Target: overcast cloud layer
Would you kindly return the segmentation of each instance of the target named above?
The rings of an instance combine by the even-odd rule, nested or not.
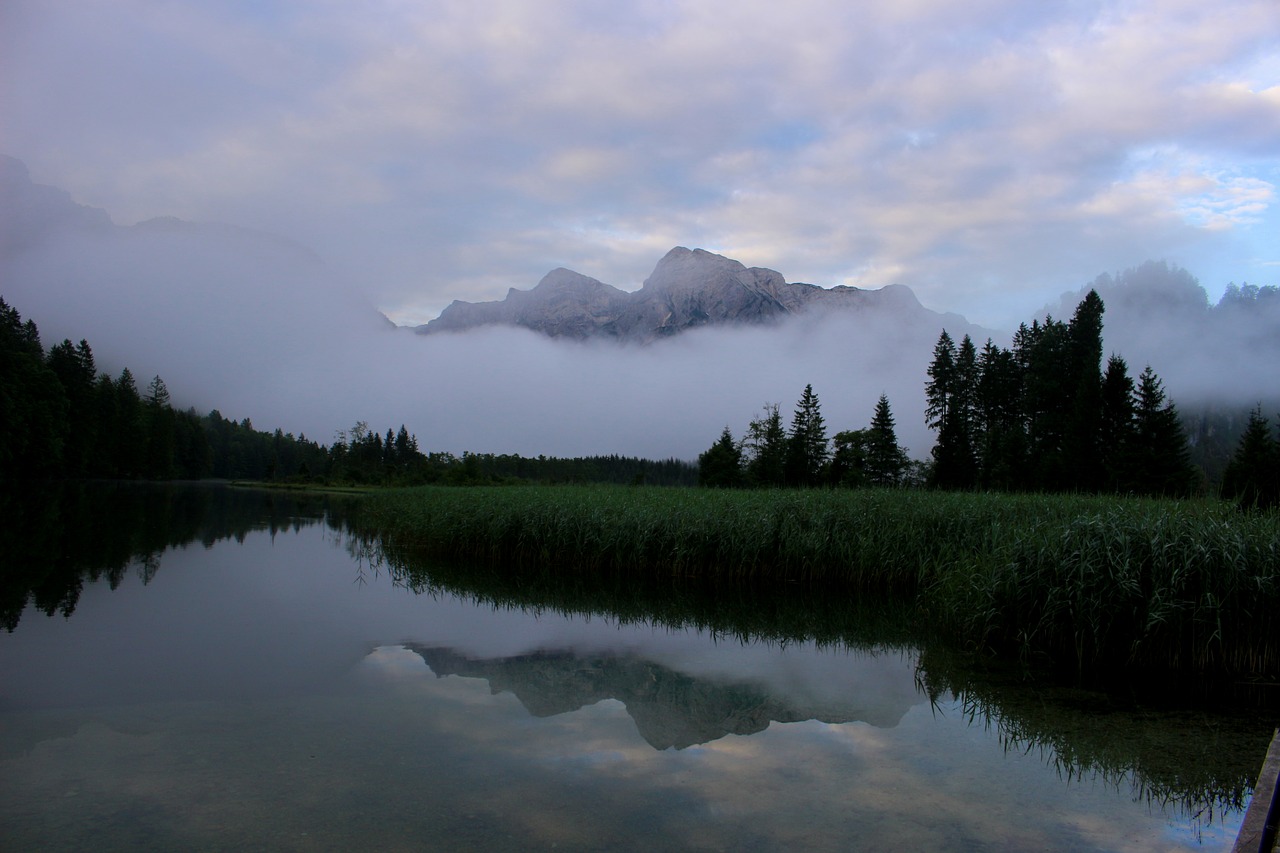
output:
[[[984,325],[1008,327],[1098,274],[1159,258],[1184,266],[1216,297],[1227,281],[1276,282],[1280,163],[1280,11],[1273,0],[1029,3],[999,0],[878,4],[820,0],[616,4],[593,2],[170,3],[8,1],[0,9],[0,150],[27,163],[36,182],[66,188],[78,202],[109,210],[120,225],[164,215],[265,229],[310,245],[398,323],[426,322],[453,299],[494,299],[562,265],[630,291],[674,245],[698,246],[820,285],[907,283],[930,308],[959,312]]]

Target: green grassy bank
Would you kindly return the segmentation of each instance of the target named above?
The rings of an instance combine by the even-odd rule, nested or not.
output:
[[[819,586],[840,597],[888,596],[911,601],[919,618],[965,644],[1087,670],[1124,667],[1244,676],[1280,676],[1280,514],[1241,514],[1221,502],[893,491],[732,491],[611,487],[425,488],[373,494],[365,499],[361,518],[392,547],[412,553],[478,562],[504,572],[586,578],[611,583],[666,577],[783,582]]]

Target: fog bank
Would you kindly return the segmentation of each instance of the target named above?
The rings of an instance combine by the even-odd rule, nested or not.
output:
[[[127,366],[143,387],[154,374],[165,379],[175,405],[252,421],[256,429],[281,429],[328,443],[341,430],[363,420],[379,432],[405,424],[423,449],[567,456],[610,454],[693,459],[728,426],[738,437],[766,403],[779,403],[787,420],[806,383],[814,385],[829,433],[868,426],[879,394],[889,395],[901,441],[915,457],[926,457],[934,436],[923,427],[925,373],[944,322],[955,340],[970,332],[980,345],[986,334],[955,317],[891,309],[801,316],[774,327],[701,328],[645,347],[553,340],[513,327],[421,336],[394,327],[358,294],[357,282],[342,280],[308,249],[257,231],[164,219],[125,228],[112,223],[105,212],[76,205],[62,191],[30,184],[20,163],[8,160],[1,165],[0,295],[40,329],[46,348],[64,338],[89,340],[101,369],[114,375]],[[1105,345],[1128,358],[1133,375],[1150,362],[1178,402],[1204,398],[1244,405],[1278,396],[1273,365],[1280,360],[1280,310],[1209,310],[1204,292],[1186,273],[1162,267],[1095,282],[1107,302]],[[1081,293],[1065,295],[1053,316],[1067,319]]]

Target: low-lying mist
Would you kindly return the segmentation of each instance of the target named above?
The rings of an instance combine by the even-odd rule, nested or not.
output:
[[[9,181],[10,208],[0,264],[0,296],[39,327],[46,348],[64,338],[89,340],[100,370],[116,375],[127,366],[143,388],[154,374],[164,378],[175,405],[252,421],[257,430],[279,428],[326,443],[359,420],[379,431],[406,425],[423,449],[566,456],[610,454],[693,459],[727,427],[738,437],[766,403],[779,403],[787,420],[806,383],[814,385],[829,433],[868,426],[879,394],[889,395],[900,441],[917,457],[925,457],[934,440],[923,424],[925,373],[944,320],[941,315],[880,310],[803,316],[773,327],[702,328],[645,347],[552,340],[521,329],[497,328],[422,337],[394,327],[306,249],[256,232],[163,219],[124,229],[53,190]],[[1280,397],[1273,365],[1280,362],[1280,313],[1273,300],[1265,311],[1210,312],[1202,290],[1184,272],[1160,267],[1139,280],[1099,280],[1105,300],[1106,347],[1128,358],[1133,376],[1150,362],[1179,406],[1207,400],[1244,406]],[[950,335],[986,335],[948,317]],[[1071,294],[1053,312],[1066,320],[1079,296]]]
[[[781,404],[787,416],[807,383],[819,394],[829,431],[866,427],[881,392],[890,395],[902,442],[920,454],[931,444],[922,423],[924,372],[939,328],[904,318],[858,315],[802,318],[779,327],[704,329],[646,347],[553,340],[522,329],[497,328],[424,336],[390,326],[369,304],[352,297],[313,257],[246,235],[172,223],[63,237],[27,251],[6,265],[3,297],[39,327],[46,347],[64,338],[89,340],[100,368],[114,375],[128,366],[142,386],[157,373],[165,380],[176,405],[252,420],[256,429],[280,428],[325,442],[360,419],[379,431],[405,423],[424,449],[569,456],[615,453],[659,458],[695,458],[728,425],[737,436],[768,402]]]

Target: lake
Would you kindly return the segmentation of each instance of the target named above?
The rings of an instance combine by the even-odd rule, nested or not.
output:
[[[211,486],[51,487],[0,497],[7,524],[0,538],[0,610],[9,632],[0,633],[0,847],[6,850],[541,850],[1229,850],[1270,737],[1275,714],[1242,700],[1208,708],[1191,688],[1151,696],[1076,690],[910,639],[911,630],[799,624],[805,614],[847,609],[827,596],[681,587],[612,600],[598,591],[503,590],[484,570],[381,560],[376,541],[354,532],[359,504],[342,498],[308,498]]]

